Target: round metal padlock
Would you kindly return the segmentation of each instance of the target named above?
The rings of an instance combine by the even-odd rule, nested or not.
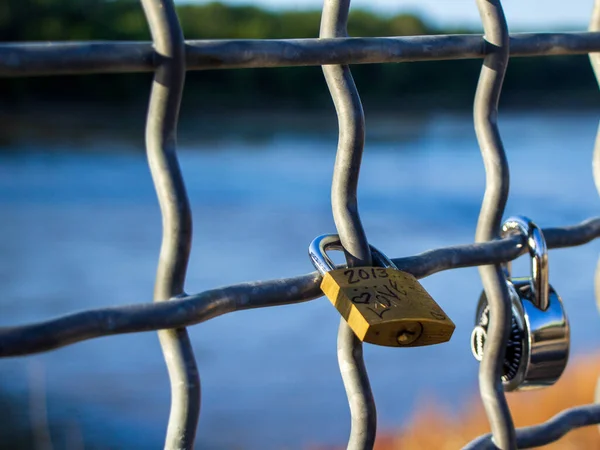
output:
[[[567,364],[570,346],[570,332],[568,319],[561,299],[548,282],[548,260],[546,244],[542,231],[528,218],[521,216],[514,216],[504,222],[502,229],[502,237],[515,234],[522,234],[526,236],[531,262],[531,277],[511,278],[510,262],[503,266],[512,308],[511,330],[506,350],[502,379],[505,391],[513,391],[539,388],[553,385],[561,376]],[[489,319],[489,308],[485,292],[480,297],[476,313],[476,325],[471,336],[471,347],[473,354],[478,361],[482,361]]]

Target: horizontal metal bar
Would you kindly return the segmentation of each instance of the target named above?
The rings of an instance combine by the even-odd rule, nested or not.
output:
[[[186,40],[186,64],[188,70],[312,66],[338,64],[363,64],[483,58],[489,52],[482,35],[441,35],[401,37],[253,40]],[[142,72],[154,71],[159,59],[150,42],[89,41],[85,42],[0,43],[0,77],[16,77],[71,74]],[[517,33],[510,36],[510,56],[515,57],[600,53],[600,32],[570,32],[566,33]]]
[[[520,237],[512,237],[483,243],[466,244],[430,250],[415,256],[400,258],[393,260],[399,269],[412,273],[416,278],[423,278],[444,270],[500,263],[510,261],[526,253],[528,249],[523,245],[519,245]],[[577,225],[558,228],[544,228],[543,232],[548,248],[554,249],[578,246],[587,243],[600,236],[600,217],[586,220]]]
[[[283,279],[245,283],[207,291],[194,295],[181,296],[168,302],[130,305],[83,311],[41,322],[25,325],[0,328],[0,357],[19,356],[51,350],[81,341],[103,336],[184,327],[200,323],[233,311],[284,305],[308,301],[323,296],[320,288],[321,276],[317,271],[309,274]],[[518,235],[503,239],[490,242],[453,246],[429,251],[415,256],[393,259],[399,269],[412,273],[418,279],[445,270],[511,261],[528,251]],[[549,228],[543,230],[548,248],[559,248],[581,245],[600,237],[600,216],[566,228]]]
[[[518,448],[531,448],[538,447],[549,444],[558,440],[569,432],[578,428],[595,424],[600,423],[600,405],[596,404],[591,404],[565,410],[553,417],[545,423],[517,429],[517,444]],[[463,448],[463,450],[496,450],[497,448],[492,441],[490,433],[476,439]]]

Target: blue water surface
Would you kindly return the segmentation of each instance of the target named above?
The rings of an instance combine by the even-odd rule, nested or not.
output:
[[[161,236],[160,212],[144,152],[119,152],[119,143],[92,153],[66,141],[62,147],[49,153],[41,143],[0,156],[0,312],[0,325],[8,326],[46,319],[84,309],[151,301]],[[325,135],[275,129],[259,140],[236,139],[224,124],[223,139],[181,141],[180,160],[194,214],[194,237],[186,288],[190,294],[234,283],[292,276],[313,271],[306,249],[314,236],[335,231],[330,206],[331,177],[336,147],[336,132]],[[198,449],[300,449],[311,443],[344,443],[349,433],[349,410],[337,363],[336,342],[339,314],[324,297],[309,303],[233,313],[190,328],[202,381],[202,407],[197,444]],[[415,129],[402,124],[401,117],[367,121],[367,137],[359,185],[359,209],[369,241],[392,257],[406,256],[442,246],[472,242],[485,186],[485,174],[470,115],[435,114]],[[94,339],[39,355],[0,360],[1,386],[27,403],[33,373],[44,379],[50,418],[63,422],[65,436],[75,430],[100,448],[162,449],[170,405],[169,383],[156,332]],[[570,225],[598,215],[600,202],[592,177],[591,160],[599,114],[543,112],[502,113],[499,122],[511,169],[510,196],[505,215],[526,214],[543,227]],[[457,413],[477,394],[477,363],[470,354],[469,341],[475,307],[482,288],[476,267],[435,274],[421,281],[457,325],[450,343],[404,350],[365,345],[365,358],[378,408],[379,430],[394,429],[406,424],[419,405],[432,397]],[[571,320],[573,357],[597,348],[600,338],[600,321],[593,293],[593,277],[600,247],[597,241],[586,246],[550,251],[550,281],[564,299]],[[513,268],[520,275],[528,270],[528,261],[521,257]]]

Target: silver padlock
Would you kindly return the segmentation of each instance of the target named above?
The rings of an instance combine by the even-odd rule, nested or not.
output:
[[[521,216],[514,216],[504,222],[502,229],[502,237],[515,234],[522,234],[526,236],[531,262],[531,277],[511,278],[510,263],[503,265],[512,307],[512,317],[510,334],[505,357],[502,379],[504,389],[508,391],[529,390],[553,385],[561,376],[568,362],[570,345],[570,331],[568,319],[561,299],[549,283],[548,258],[546,244],[542,231],[528,218]],[[471,348],[474,356],[479,362],[483,359],[487,329],[489,322],[489,307],[484,290],[480,298],[476,313],[476,325],[471,336]]]

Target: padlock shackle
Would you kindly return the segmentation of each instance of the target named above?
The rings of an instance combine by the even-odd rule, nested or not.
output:
[[[518,234],[525,236],[531,261],[531,286],[533,293],[534,304],[540,309],[544,311],[548,308],[549,302],[549,279],[548,256],[547,248],[544,236],[542,230],[530,219],[524,216],[512,216],[505,221],[502,227],[501,237]],[[510,261],[504,264],[507,276],[511,277],[511,264]]]
[[[309,244],[309,255],[316,269],[323,275],[327,272],[336,269],[333,263],[326,253],[326,248],[337,243],[341,244],[339,236],[335,234],[325,234],[317,237]]]
[[[327,250],[340,250],[344,251],[341,241],[338,234],[327,234],[316,237],[309,246],[309,256],[310,256],[314,266],[323,275],[327,272],[335,269],[335,265],[327,254]],[[369,245],[373,262],[373,263],[383,267],[397,268],[391,260],[384,254],[372,245]]]

